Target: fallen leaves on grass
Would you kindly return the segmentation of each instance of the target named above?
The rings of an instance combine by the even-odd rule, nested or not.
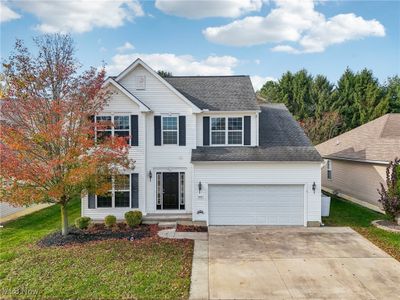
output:
[[[351,227],[356,231],[376,245],[383,250],[389,254],[397,260],[400,261],[400,234],[387,232],[383,230],[377,228],[371,227]],[[394,244],[393,240],[397,236],[397,242],[398,243]]]

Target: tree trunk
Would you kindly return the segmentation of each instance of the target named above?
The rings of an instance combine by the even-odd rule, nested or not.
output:
[[[65,236],[68,234],[68,220],[67,207],[67,203],[62,203],[60,204],[61,208],[61,213],[62,231],[62,235]]]

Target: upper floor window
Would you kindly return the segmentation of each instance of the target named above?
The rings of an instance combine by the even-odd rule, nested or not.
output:
[[[130,120],[129,115],[125,115],[107,116],[101,115],[103,116],[96,116],[96,123],[101,123],[105,126],[96,126],[96,141],[100,141],[107,137],[113,136],[118,137],[128,137],[130,134]],[[114,124],[114,126],[111,125]]]
[[[211,117],[211,145],[243,145],[243,117]]]
[[[175,116],[163,116],[162,119],[162,143],[165,145],[177,145],[178,143],[178,118]]]
[[[331,180],[332,178],[332,162],[331,160],[327,160],[327,179]]]

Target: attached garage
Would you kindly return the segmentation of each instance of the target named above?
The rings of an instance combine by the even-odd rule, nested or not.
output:
[[[239,184],[232,185],[228,184],[215,185],[211,184],[208,188],[209,225],[304,225],[304,185],[283,185],[277,184],[273,185]]]

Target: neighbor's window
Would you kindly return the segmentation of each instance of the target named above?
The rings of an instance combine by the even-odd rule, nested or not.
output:
[[[330,179],[331,181],[332,177],[332,162],[331,160],[327,160],[327,179]]]
[[[211,119],[211,145],[243,145],[243,117],[216,117]]]
[[[101,126],[96,126],[96,141],[102,141],[104,138],[112,136],[119,137],[128,137],[130,134],[130,119],[129,115],[118,115],[114,116],[96,116],[96,123],[102,123],[106,124],[108,123],[111,125]]]
[[[162,143],[165,145],[174,145],[178,144],[178,118],[175,116],[166,116],[162,117]]]
[[[130,175],[117,175],[112,178],[108,179],[112,182],[112,189],[105,195],[97,195],[97,207],[100,208],[108,207],[109,208],[129,207],[130,203]]]

